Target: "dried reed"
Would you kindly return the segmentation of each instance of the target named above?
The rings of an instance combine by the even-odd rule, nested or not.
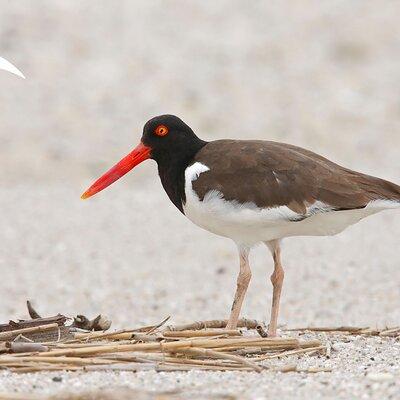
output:
[[[394,327],[381,330],[362,327],[308,327],[295,330],[322,333],[324,345],[319,339],[299,340],[291,337],[275,338],[268,338],[265,331],[257,321],[242,319],[239,324],[247,331],[224,329],[226,320],[200,321],[184,325],[163,327],[167,319],[158,324],[135,329],[121,330],[113,332],[99,332],[75,333],[72,339],[66,338],[60,341],[41,343],[26,343],[11,341],[22,334],[60,328],[57,324],[48,324],[8,331],[0,333],[0,368],[19,373],[62,370],[75,371],[109,370],[128,371],[135,371],[151,369],[157,371],[185,371],[195,369],[214,371],[253,371],[260,372],[264,370],[286,372],[306,372],[310,373],[329,372],[329,368],[324,367],[301,369],[292,364],[277,368],[264,364],[270,360],[292,356],[322,354],[329,358],[330,346],[327,334],[368,335],[378,335],[382,337],[400,336],[400,327]]]

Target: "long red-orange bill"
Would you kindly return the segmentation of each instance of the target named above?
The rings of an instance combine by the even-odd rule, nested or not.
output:
[[[142,162],[150,157],[151,148],[147,146],[146,147],[141,141],[138,146],[130,153],[126,156],[108,171],[103,175],[87,190],[82,194],[81,198],[86,199],[94,195],[107,187],[123,176],[136,166]]]

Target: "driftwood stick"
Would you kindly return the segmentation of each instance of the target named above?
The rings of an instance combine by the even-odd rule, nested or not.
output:
[[[368,328],[362,330],[354,332],[349,332],[352,333],[354,336],[354,334],[361,335],[375,336],[379,335],[380,331],[376,329]]]
[[[243,357],[238,356],[224,353],[208,349],[192,347],[193,348],[184,348],[179,350],[180,353],[188,354],[193,355],[199,355],[203,357],[208,357],[233,361],[243,365],[243,366],[252,368],[258,372],[262,372],[262,368],[256,364],[252,361],[248,360]]]
[[[261,351],[261,353],[272,352],[283,351],[291,349],[297,349],[299,346],[295,344],[289,344],[287,345],[277,345],[265,347],[264,346],[260,347]],[[237,351],[238,350],[242,350],[244,355],[247,348],[254,349],[254,347],[250,345],[251,346],[240,346],[236,345],[234,346],[222,346],[214,347],[213,349],[217,351],[229,352],[232,353]]]
[[[321,345],[321,342],[318,340],[311,340],[304,342],[300,341],[294,342],[284,342],[268,343],[267,345],[263,345],[259,346],[261,354],[262,353],[283,350],[290,350],[300,348],[316,347]],[[231,351],[235,351],[240,350],[244,352],[248,346],[251,350],[255,348],[252,347],[260,344],[256,342],[255,344],[247,346],[246,345],[242,346],[236,346],[238,345],[230,346],[219,346],[214,349],[216,350]]]
[[[118,354],[112,355],[107,356],[107,359],[113,360],[117,360],[123,362],[151,362],[172,363],[183,364],[198,365],[202,365],[225,366],[236,367],[241,366],[236,362],[232,362],[224,360],[212,360],[201,358],[184,358],[180,356],[179,357],[167,356],[164,354],[155,354],[153,353],[144,355],[139,353],[134,353],[138,356],[122,356]]]
[[[159,342],[165,339],[164,338],[164,337],[160,335],[151,334],[137,333],[133,333],[132,335],[132,339],[136,341],[145,342]]]
[[[326,347],[325,356],[329,359],[331,356],[331,352],[332,346],[330,341],[328,341],[330,340],[326,341]]]
[[[42,343],[40,344],[48,345],[50,348],[55,349],[59,349],[64,348],[62,349],[77,348],[83,348],[94,347],[107,344],[107,342],[88,342],[86,343],[80,342],[76,343],[59,343],[55,344],[49,343]],[[128,340],[124,341],[119,341],[118,344],[132,344],[132,341]]]
[[[259,354],[263,354],[266,352],[260,347],[247,347],[245,348],[241,348],[236,350],[232,350],[232,353],[244,356],[244,355],[248,356],[249,355]],[[279,350],[277,351],[273,350],[269,350],[270,355],[271,354],[275,354],[276,352],[280,352]]]
[[[303,368],[305,369],[299,368],[297,368],[297,372],[313,373],[328,372],[332,372],[332,368],[328,367],[310,367],[308,368]]]
[[[28,342],[32,343],[35,341],[33,340],[29,338],[28,338],[22,334],[20,334],[12,340],[15,342],[26,342],[24,343]]]
[[[192,365],[196,366],[197,365],[204,365],[218,367],[222,367],[241,368],[242,366],[243,365],[235,362],[228,362],[225,360],[217,360],[199,359],[171,357],[165,357],[165,358],[164,362],[169,364]]]
[[[321,341],[317,339],[312,339],[314,340],[303,341],[299,341],[299,347],[302,348],[317,347],[322,345]]]
[[[400,336],[400,327],[395,327],[397,328],[392,328],[384,330],[379,333],[379,335],[384,337],[387,336]]]
[[[13,342],[7,342],[6,341],[5,346],[9,353],[23,353],[40,352],[44,352],[49,350],[49,348],[48,347],[38,343]]]
[[[251,360],[256,361],[260,361],[268,359],[280,358],[282,357],[301,354],[308,353],[312,353],[324,350],[326,350],[326,346],[319,346],[317,347],[312,347],[295,350],[284,351],[276,354],[270,354],[262,355],[258,357],[251,358]]]
[[[72,343],[82,341],[101,340],[105,339],[112,340],[122,340],[131,339],[132,335],[135,330],[127,329],[120,329],[122,330],[117,330],[113,332],[94,332],[84,333],[80,332],[74,333],[74,339],[70,340],[64,343]]]
[[[145,332],[148,334],[149,334],[153,332],[163,326],[170,318],[170,316],[168,316],[164,319],[158,324],[154,326],[147,331]]]
[[[40,318],[29,320],[24,320],[16,322],[11,321],[7,324],[0,324],[0,333],[6,332],[13,331],[19,329],[34,327],[49,324],[53,324],[55,323],[60,326],[63,326],[68,319],[64,316],[59,314],[55,316],[46,318]]]
[[[226,327],[228,320],[211,320],[207,321],[198,321],[193,323],[180,325],[168,326],[164,329],[167,331],[175,331],[194,330],[198,330],[210,328],[215,328],[220,329]],[[255,320],[243,319],[239,319],[238,322],[237,327],[242,328],[255,329],[259,322]]]
[[[214,365],[200,364],[190,364],[190,365],[183,363],[179,364],[173,363],[139,363],[132,362],[128,363],[102,364],[80,366],[68,364],[60,366],[61,365],[51,365],[41,364],[10,368],[12,372],[24,373],[33,372],[68,370],[70,371],[83,370],[89,371],[98,370],[110,371],[111,370],[125,371],[154,370],[158,372],[165,371],[186,371],[195,369],[224,371],[229,370],[254,371],[253,368],[232,365],[215,362]]]
[[[110,360],[120,362],[153,362],[155,361],[160,362],[164,362],[167,357],[164,353],[145,353],[135,352],[133,353],[125,353],[121,354],[117,353],[113,354],[100,355],[96,358],[101,359]],[[68,357],[65,358],[68,359]]]
[[[283,339],[285,338],[269,338],[247,337],[242,338],[235,338],[213,339],[209,339],[195,338],[191,340],[183,340],[178,342],[168,343],[164,345],[171,345],[172,348],[176,343],[193,343],[193,347],[225,348],[230,348],[237,347],[235,348],[248,347],[262,347],[270,349],[283,346],[284,347],[299,347],[300,343],[297,339],[291,338]]]
[[[56,329],[59,327],[58,323],[51,323],[53,324],[49,324],[36,326],[26,328],[18,329],[6,332],[1,332],[0,335],[0,341],[3,340],[8,340],[12,339],[18,335],[21,334],[30,333],[34,333],[46,331],[54,329]]]
[[[191,365],[168,363],[164,363],[162,364],[124,364],[105,366],[92,366],[84,367],[85,370],[112,370],[125,371],[150,370],[154,370],[158,372],[188,371],[195,370],[195,369],[202,370],[229,371],[255,371],[251,368],[238,366],[239,367],[235,367],[217,364],[215,365]]]
[[[38,355],[30,356],[23,356],[19,357],[15,356],[6,356],[8,355],[0,357],[0,366],[4,364],[11,363],[20,363],[22,367],[25,362],[30,362],[54,364],[63,364],[80,365],[103,364],[111,364],[117,362],[112,360],[104,358],[91,358],[69,357],[39,357]]]
[[[274,368],[273,371],[278,372],[286,373],[291,372],[298,372],[297,367],[297,365],[292,365],[290,364],[282,367]]]
[[[182,340],[173,342],[161,343],[116,344],[102,345],[85,348],[64,349],[49,351],[40,355],[53,357],[60,356],[87,356],[95,354],[136,351],[153,351],[170,352],[180,348],[189,347],[196,347],[219,348],[223,349],[226,347],[236,348],[247,347],[253,347],[258,346],[272,349],[283,346],[287,346],[287,348],[299,348],[299,341],[296,339],[253,338],[241,339],[210,339]]]
[[[170,337],[176,338],[187,337],[201,337],[221,335],[230,336],[242,336],[242,333],[238,330],[215,329],[209,329],[205,330],[194,330],[172,331],[164,331],[163,336],[167,338]]]
[[[76,339],[64,343],[69,343],[84,342],[86,343],[92,341],[100,341],[106,339],[111,340],[124,341],[128,340],[147,341],[145,342],[154,341],[159,341],[165,338],[157,333],[157,335],[153,334],[147,334],[140,332],[126,331],[122,332],[117,330],[116,332],[100,334],[93,333],[92,335],[82,334],[83,333],[78,333],[74,335]]]

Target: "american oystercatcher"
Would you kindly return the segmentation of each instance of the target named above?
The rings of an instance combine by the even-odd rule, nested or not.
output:
[[[243,300],[251,278],[251,272],[248,259],[250,248],[261,241],[271,250],[274,261],[274,271],[271,277],[273,288],[272,307],[268,334],[275,337],[284,272],[281,262],[280,242],[283,238],[293,236],[311,236],[334,235],[364,218],[383,210],[400,207],[400,187],[393,183],[344,168],[315,153],[293,145],[261,140],[218,140],[209,142],[199,139],[191,128],[175,115],[161,115],[153,118],[145,124],[140,144],[130,153],[101,177],[81,196],[84,200],[110,185],[140,163],[149,158],[156,161],[162,184],[171,201],[184,215],[197,225],[218,235],[230,238],[237,244],[240,258],[240,269],[237,281],[237,287],[227,328],[236,328]]]

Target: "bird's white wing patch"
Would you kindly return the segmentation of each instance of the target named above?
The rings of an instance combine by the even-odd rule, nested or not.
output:
[[[22,72],[11,63],[5,59],[1,57],[0,58],[0,69],[7,71],[16,75],[24,79],[25,79],[25,77]]]
[[[205,172],[210,170],[210,168],[203,164],[199,162],[197,162],[186,168],[185,173],[185,179],[186,185],[190,185],[191,188],[191,182],[197,179],[201,173]]]

